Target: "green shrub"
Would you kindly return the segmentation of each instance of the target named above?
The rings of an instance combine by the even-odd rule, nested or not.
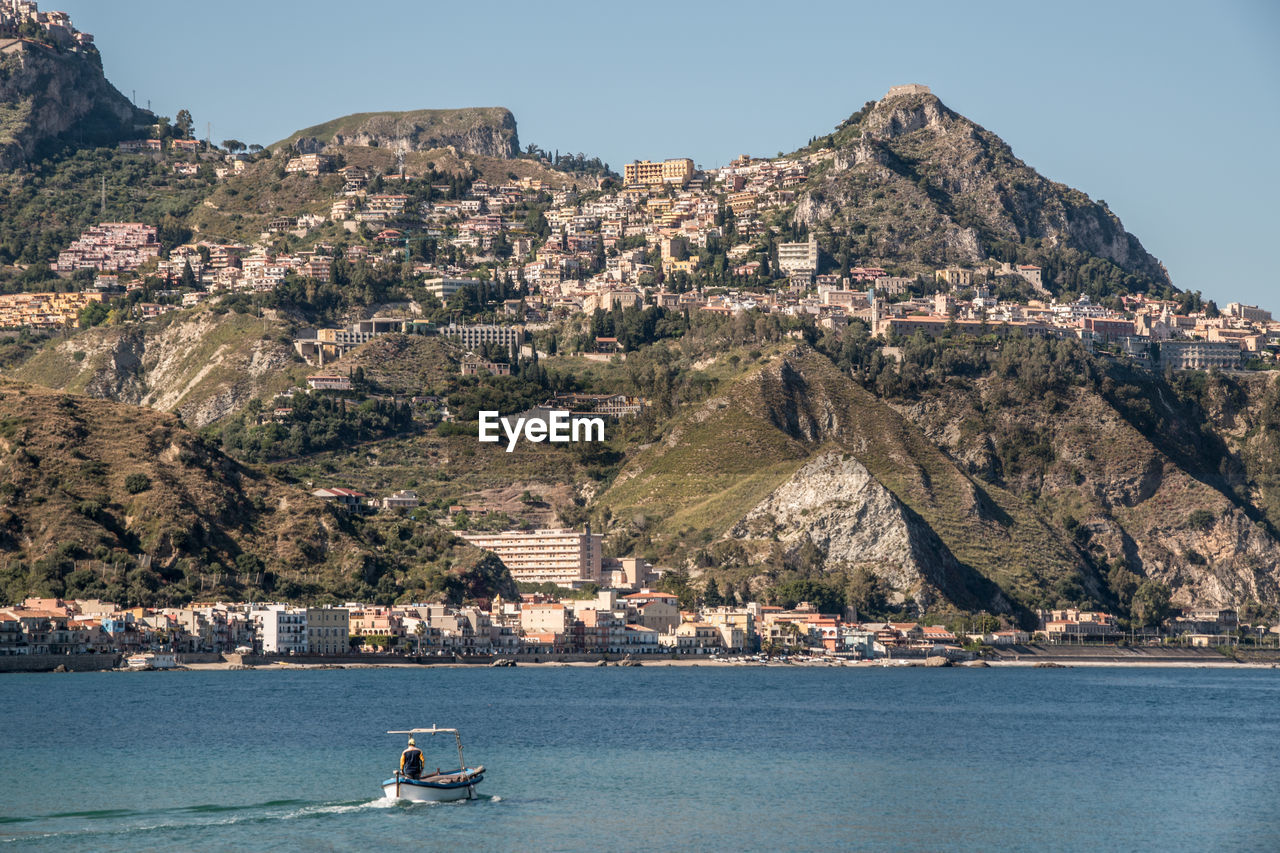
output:
[[[135,473],[127,476],[125,480],[125,488],[131,494],[138,494],[151,488],[151,481],[145,474],[139,473]]]

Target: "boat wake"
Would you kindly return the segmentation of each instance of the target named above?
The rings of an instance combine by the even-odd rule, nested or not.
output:
[[[420,803],[381,798],[363,800],[320,802],[301,800],[273,800],[262,803],[237,805],[205,804],[157,810],[112,809],[56,812],[40,815],[0,817],[0,844],[30,842],[48,839],[77,839],[83,845],[85,839],[215,828],[285,821],[315,819],[383,810],[410,812],[435,806],[462,805],[468,801],[452,803]],[[499,802],[501,797],[480,795],[473,802]]]

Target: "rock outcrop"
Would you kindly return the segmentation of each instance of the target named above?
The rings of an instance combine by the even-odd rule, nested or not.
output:
[[[460,151],[497,158],[512,158],[520,152],[515,118],[509,110],[500,107],[445,110],[426,110],[354,114],[299,131],[283,142],[302,153],[318,152],[328,145],[370,147],[409,151],[455,148]]]
[[[145,126],[153,117],[137,109],[105,79],[96,51],[71,51],[47,47],[28,41],[0,39],[0,170],[9,171],[28,163],[61,144],[108,145],[134,134],[136,126]]]
[[[281,388],[282,372],[297,361],[290,346],[281,340],[282,329],[269,318],[260,319],[232,313],[218,314],[204,309],[178,315],[159,324],[135,324],[91,330],[48,347],[15,372],[17,378],[56,388],[177,413],[193,428],[201,428],[241,409],[251,399]]]
[[[730,532],[730,537],[760,543],[759,559],[768,555],[768,544],[780,541],[788,558],[799,553],[807,541],[821,555],[823,570],[868,568],[890,588],[901,593],[910,592],[917,601],[925,602],[936,598],[938,588],[946,583],[946,570],[955,570],[955,558],[920,521],[851,454],[831,451],[813,458],[751,511]]]

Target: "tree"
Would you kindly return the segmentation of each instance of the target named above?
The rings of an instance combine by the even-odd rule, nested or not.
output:
[[[839,614],[843,612],[846,599],[840,590],[825,582],[809,580],[794,580],[778,586],[775,591],[779,604],[788,609],[792,608],[802,601],[806,601],[815,606],[820,613]]]
[[[222,140],[222,147],[232,153],[243,151],[246,149],[245,143],[235,139]]]
[[[177,114],[174,126],[179,138],[187,139],[191,138],[191,134],[194,123],[191,113],[185,109],[180,109]]]
[[[151,488],[151,481],[145,474],[139,473],[134,473],[127,476],[125,480],[125,489],[131,494],[138,494]]]
[[[1171,612],[1169,588],[1156,581],[1147,579],[1140,584],[1134,594],[1131,609],[1132,617],[1136,624],[1145,627],[1153,627],[1159,625]]]
[[[109,316],[109,309],[102,302],[90,302],[79,313],[78,321],[81,328],[89,328],[100,324],[107,320]]]
[[[882,584],[877,576],[866,567],[860,567],[854,573],[847,590],[847,598],[848,604],[856,609],[860,615],[865,614],[880,614],[885,610],[886,600]]]
[[[703,597],[704,605],[708,607],[721,607],[724,603],[724,599],[714,578],[711,578],[708,582]]]

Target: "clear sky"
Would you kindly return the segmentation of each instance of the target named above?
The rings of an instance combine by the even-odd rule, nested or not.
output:
[[[213,138],[270,144],[298,129],[352,112],[501,105],[515,112],[521,143],[603,157],[617,171],[630,159],[690,156],[700,165],[719,165],[742,153],[762,156],[795,149],[897,83],[923,82],[954,109],[1003,137],[1022,159],[1048,177],[1100,197],[1168,268],[1176,285],[1218,300],[1259,303],[1280,314],[1280,280],[1276,255],[1280,177],[1280,3],[1264,0],[1033,3],[1021,2],[653,2],[626,5],[607,2],[394,2],[390,0],[190,3],[173,0],[44,0],[41,6],[68,10],[78,28],[95,34],[108,77],[124,94],[170,117],[189,108],[202,136],[209,121]]]

